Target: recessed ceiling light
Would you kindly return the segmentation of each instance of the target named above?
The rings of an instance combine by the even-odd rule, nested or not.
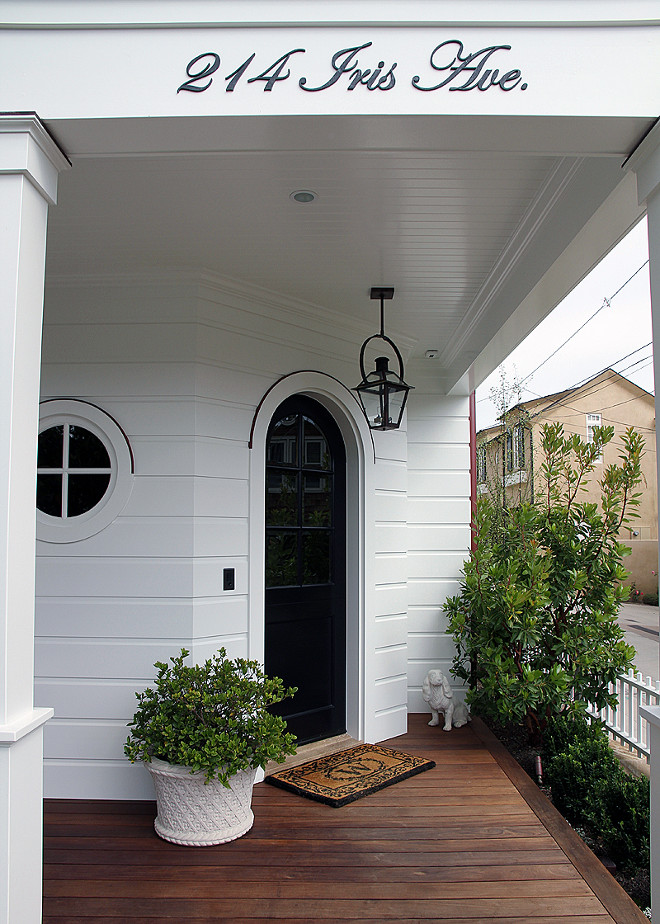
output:
[[[296,190],[289,195],[291,199],[299,203],[308,203],[316,200],[319,196],[314,191],[308,190]]]

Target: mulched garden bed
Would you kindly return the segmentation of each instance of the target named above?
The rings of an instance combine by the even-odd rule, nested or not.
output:
[[[539,749],[529,744],[526,732],[522,726],[511,723],[504,725],[488,721],[488,726],[516,760],[522,769],[537,783],[535,759],[539,753]],[[621,886],[643,910],[650,906],[650,870],[645,866],[636,871],[625,874],[618,870],[610,870]],[[597,857],[599,857],[609,869],[611,861],[605,855],[596,835],[583,827],[573,827]],[[552,801],[552,795],[549,787],[541,785],[542,790]]]

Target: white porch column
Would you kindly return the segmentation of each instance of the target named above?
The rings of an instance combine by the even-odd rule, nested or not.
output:
[[[650,797],[651,801],[650,814],[651,898],[651,910],[660,909],[660,758],[660,707],[654,706],[640,706],[639,710],[642,717],[647,720],[648,725],[651,760],[650,775]]]
[[[0,924],[32,924],[41,920],[42,840],[42,726],[53,710],[33,708],[33,685],[36,456],[47,209],[55,201],[58,173],[69,164],[34,114],[0,114]]]
[[[639,204],[645,204],[647,209],[651,290],[656,417],[660,401],[660,123],[657,123],[628,161],[627,166],[636,173]],[[657,916],[660,912],[660,707],[640,707],[640,713],[649,723],[651,755],[651,893],[652,909]],[[658,456],[658,434],[656,425],[656,458],[658,462],[658,482],[660,485],[660,460]]]
[[[648,226],[650,282],[652,313],[655,397],[656,415],[657,421],[660,404],[660,122],[658,122],[627,161],[626,167],[636,174],[639,205],[646,205]],[[656,453],[658,480],[660,485],[660,455],[657,451],[658,447],[658,430],[656,426]]]

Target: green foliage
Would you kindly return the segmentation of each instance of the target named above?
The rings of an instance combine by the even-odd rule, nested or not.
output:
[[[168,663],[155,662],[158,672],[154,687],[135,694],[139,703],[124,750],[131,762],[142,760],[150,762],[153,757],[172,763],[191,767],[192,771],[205,771],[207,782],[217,777],[226,787],[230,777],[242,770],[265,766],[269,760],[283,761],[285,755],[295,753],[295,736],[287,733],[285,720],[269,712],[267,707],[295,694],[295,688],[285,689],[280,679],[267,677],[257,662],[238,658],[230,662],[224,648],[202,665],[184,664],[189,652],[185,649]]]
[[[561,717],[551,722],[544,738],[544,761],[545,781],[551,785],[553,802],[572,824],[587,826],[599,839],[608,856],[623,870],[649,864],[650,801],[649,781],[644,777],[638,779],[630,776],[624,771],[608,745],[606,733],[598,723],[590,724],[583,719],[571,719]]]
[[[618,533],[629,511],[640,504],[633,487],[640,482],[643,441],[632,429],[623,434],[620,464],[607,466],[600,481],[601,505],[577,500],[603,449],[613,436],[613,428],[595,428],[593,443],[582,442],[578,436],[565,437],[560,423],[543,426],[541,480],[543,488],[536,502],[503,509],[486,497],[479,500],[474,526],[475,548],[465,565],[461,593],[447,600],[445,608],[457,648],[452,672],[470,685],[466,700],[487,717],[524,722],[532,738],[540,738],[550,716],[566,711],[581,712],[589,702],[601,708],[616,702],[607,685],[631,665],[635,650],[626,644],[617,620],[618,606],[627,594],[622,558],[629,550],[618,541]]]
[[[522,402],[522,384],[514,369],[511,377],[502,366],[497,386],[490,389],[490,399],[498,411],[498,425],[489,431],[489,439],[477,445],[477,452],[483,452],[481,482],[496,505],[501,508],[530,501],[532,497],[533,479],[521,479],[510,482],[509,475],[529,465],[533,455],[530,415]]]

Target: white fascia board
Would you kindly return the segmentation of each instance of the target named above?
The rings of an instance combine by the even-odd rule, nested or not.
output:
[[[645,209],[638,204],[635,178],[631,173],[623,175],[622,180],[505,322],[492,332],[492,338],[472,364],[469,374],[470,388],[477,388],[491,373],[604,257],[644,215]],[[454,381],[447,382],[450,389],[460,380],[457,375]]]
[[[530,3],[519,0],[503,0],[496,4],[491,0],[464,0],[460,5],[453,0],[408,0],[404,5],[398,0],[335,0],[330,4],[324,0],[189,0],[184,4],[177,0],[89,0],[83,4],[78,0],[20,0],[0,0],[0,22],[7,27],[26,28],[110,28],[119,26],[129,28],[192,28],[218,25],[248,27],[310,25],[356,25],[377,24],[397,26],[418,25],[470,26],[643,25],[660,23],[657,0],[573,0],[536,0]]]

